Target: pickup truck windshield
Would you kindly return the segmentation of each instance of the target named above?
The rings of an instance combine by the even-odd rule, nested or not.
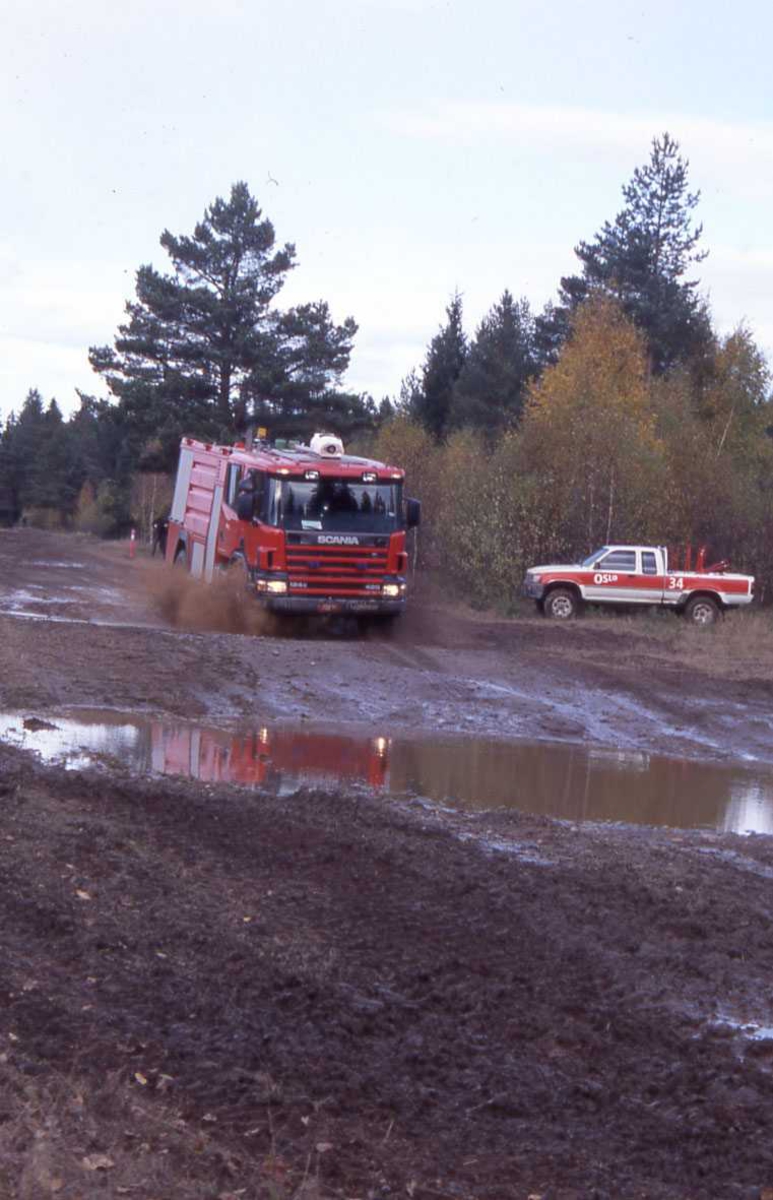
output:
[[[608,547],[601,547],[600,549],[594,552],[581,562],[580,566],[587,567],[592,566],[604,555],[608,552]]]
[[[280,480],[273,478],[270,484],[268,523],[292,530],[389,533],[402,526],[400,483],[366,484],[348,479],[322,478],[318,481]]]

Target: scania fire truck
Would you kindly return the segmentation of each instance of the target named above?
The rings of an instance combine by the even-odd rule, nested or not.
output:
[[[280,613],[338,613],[385,618],[394,617],[405,608],[408,564],[406,530],[419,524],[420,502],[403,498],[404,471],[385,463],[345,454],[339,437],[316,433],[308,446],[276,447],[262,441],[247,445],[220,446],[183,438],[166,541],[167,562],[186,565],[194,577],[210,581],[217,569],[236,568],[244,573],[250,593],[264,606]]]
[[[359,780],[376,789],[386,786],[389,770],[390,739],[384,737],[360,738],[317,730],[262,729],[249,733],[228,733],[219,730],[171,725],[155,721],[150,728],[152,768],[164,774],[182,775],[208,782],[224,782],[255,786],[280,788],[283,780],[314,782],[333,779]]]

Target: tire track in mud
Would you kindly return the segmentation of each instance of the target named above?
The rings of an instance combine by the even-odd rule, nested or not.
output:
[[[443,677],[431,720],[448,729],[451,718],[444,708],[463,705],[466,711],[460,731],[468,734],[481,731],[483,725],[489,725],[493,708],[497,709],[498,731],[520,738],[612,744],[630,749],[678,738],[680,751],[718,752],[718,739],[693,721],[675,723],[659,704],[608,686],[609,680],[594,686],[565,674],[546,678],[543,665],[538,686],[532,676],[515,683],[506,679],[454,671],[455,662],[447,660],[446,654],[434,654],[414,646],[385,644],[369,647],[373,657],[385,665]]]
[[[424,670],[437,674],[448,675],[448,669],[438,661],[436,657],[424,650],[412,645],[410,649],[391,644],[383,644],[375,645],[371,644],[368,648],[377,659],[389,666],[397,666],[413,670]]]
[[[458,670],[458,660],[446,651],[434,654],[414,646],[381,645],[373,648],[372,658],[386,667],[416,672],[420,677],[411,696],[421,705],[420,723],[446,732],[472,736],[499,736],[504,732],[509,737],[524,738],[576,739],[583,737],[583,726],[566,718],[554,705],[537,696],[530,679],[521,687],[499,680]],[[428,675],[437,680],[437,688],[427,694]]]

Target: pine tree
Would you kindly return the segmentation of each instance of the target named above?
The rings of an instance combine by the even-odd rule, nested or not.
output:
[[[564,344],[570,335],[572,314],[570,308],[549,301],[535,319],[534,348],[538,374],[541,374],[543,370],[557,362]]]
[[[690,267],[703,261],[707,252],[698,250],[703,225],[693,227],[692,217],[701,193],[688,191],[688,163],[680,156],[678,143],[667,133],[653,140],[649,163],[635,170],[631,181],[622,189],[625,205],[612,223],[607,221],[592,242],[581,242],[574,251],[582,263],[582,274],[561,279],[560,305],[545,316],[540,331],[544,345],[551,345],[555,358],[555,344],[566,336],[569,326],[568,316],[593,293],[613,297],[646,337],[650,367],[657,374],[680,362],[705,352],[713,340],[705,304],[696,293],[698,280],[684,278]]]
[[[468,352],[461,372],[453,390],[451,424],[456,427],[472,427],[493,434],[519,419],[524,403],[526,385],[536,372],[534,320],[527,300],[514,301],[510,291],[506,291],[482,321]]]
[[[173,274],[163,274],[148,264],[139,268],[136,279],[136,299],[126,304],[127,321],[119,327],[114,347],[92,347],[89,360],[120,401],[137,455],[148,443],[174,448],[181,433],[224,439],[253,420],[271,417],[272,433],[284,432],[305,416],[313,423],[316,412],[339,427],[352,415],[366,420],[367,413],[359,399],[339,390],[341,377],[347,366],[357,325],[351,318],[336,326],[325,302],[305,304],[283,312],[273,305],[288,275],[296,264],[295,247],[288,243],[277,249],[273,224],[265,218],[245,183],[234,184],[228,201],[216,198],[190,237],[163,232],[160,242],[172,261]]]
[[[274,325],[274,346],[266,344],[241,389],[246,417],[237,418],[237,426],[247,417],[255,424],[265,426],[281,436],[305,436],[322,429],[331,429],[343,435],[375,424],[375,405],[370,398],[341,390],[340,383],[348,364],[353,338],[358,327],[350,317],[340,326],[334,325],[327,302],[302,304],[277,316]]]

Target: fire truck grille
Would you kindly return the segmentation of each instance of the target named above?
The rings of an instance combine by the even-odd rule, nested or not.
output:
[[[311,595],[361,595],[376,594],[380,592],[383,578],[387,571],[388,555],[388,546],[325,546],[306,544],[289,544],[286,550],[289,591]]]

